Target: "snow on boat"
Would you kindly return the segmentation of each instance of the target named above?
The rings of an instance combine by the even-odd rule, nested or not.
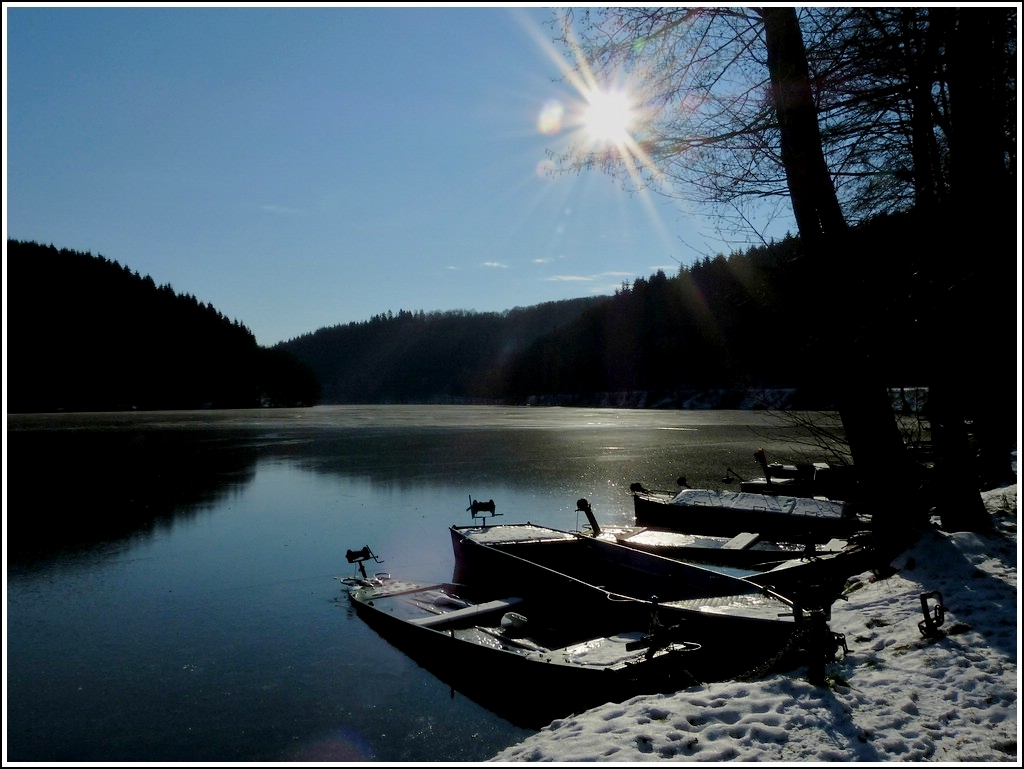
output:
[[[663,492],[648,491],[635,483],[632,492],[636,525],[700,535],[733,537],[744,532],[756,532],[766,539],[779,542],[810,543],[824,543],[837,538],[848,538],[869,528],[870,524],[852,503],[817,498],[684,488],[674,495]]]

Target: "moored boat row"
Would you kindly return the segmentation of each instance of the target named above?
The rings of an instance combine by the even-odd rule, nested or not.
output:
[[[748,530],[725,538],[678,531],[658,531],[639,524],[633,527],[601,527],[585,498],[576,503],[590,521],[590,531],[568,531],[526,523],[493,524],[496,504],[471,502],[472,525],[450,525],[454,570],[451,581],[432,585],[395,579],[382,571],[368,577],[363,562],[379,560],[368,547],[347,554],[360,573],[344,580],[355,611],[387,639],[451,685],[514,721],[549,720],[599,704],[645,693],[676,690],[695,683],[757,676],[781,666],[807,665],[813,679],[846,643],[826,626],[844,576],[863,570],[870,548],[837,538],[814,548]],[[493,700],[495,681],[544,690],[544,706],[509,715],[509,702]]]

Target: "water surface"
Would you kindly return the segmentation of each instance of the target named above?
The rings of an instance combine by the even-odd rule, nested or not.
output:
[[[384,561],[374,567],[405,578],[445,581],[454,569],[448,526],[470,522],[469,498],[494,499],[502,520],[577,529],[576,499],[589,498],[601,523],[631,523],[630,482],[671,489],[680,473],[694,486],[722,488],[726,467],[747,477],[758,475],[752,452],[762,446],[778,461],[811,460],[804,430],[763,412],[702,412],[472,407],[319,407],[314,409],[7,416],[7,759],[14,761],[483,761],[531,732],[460,696],[381,639],[354,615],[337,579],[355,574],[344,553],[367,545]]]

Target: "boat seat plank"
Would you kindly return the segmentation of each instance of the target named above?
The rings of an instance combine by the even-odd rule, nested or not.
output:
[[[417,618],[410,620],[411,624],[423,627],[436,627],[476,616],[509,609],[521,603],[521,598],[512,597],[504,599],[498,599],[447,612],[443,614]]]
[[[743,532],[738,534],[722,545],[722,549],[737,550],[745,550],[750,548],[760,540],[761,536],[759,533]]]

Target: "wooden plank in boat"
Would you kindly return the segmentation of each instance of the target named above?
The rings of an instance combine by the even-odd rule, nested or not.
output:
[[[435,627],[478,615],[481,615],[511,608],[519,604],[523,599],[512,597],[514,598],[498,599],[466,607],[442,614],[412,619],[409,623],[423,627]]]
[[[737,550],[745,550],[750,548],[759,541],[761,537],[759,533],[743,532],[738,534],[722,545],[722,549]]]

